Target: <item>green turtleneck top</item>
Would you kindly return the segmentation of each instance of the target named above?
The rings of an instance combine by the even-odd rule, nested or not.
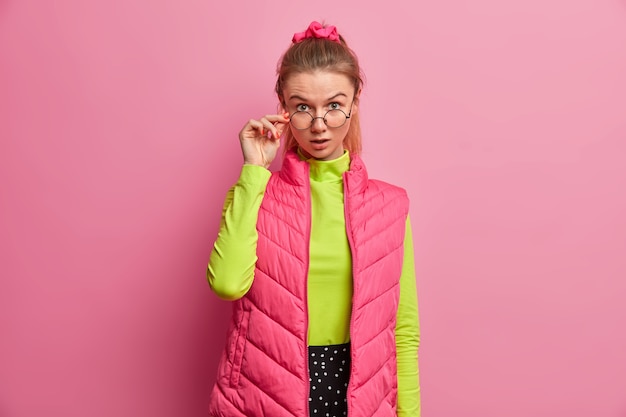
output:
[[[345,152],[341,157],[328,162],[299,157],[310,165],[311,203],[311,225],[308,291],[309,324],[308,343],[315,346],[346,343],[350,341],[350,325],[352,288],[352,274],[351,255],[345,228],[343,185],[343,173],[349,169],[350,161],[349,153]],[[254,279],[254,269],[257,258],[256,251],[257,236],[256,223],[263,196],[271,174],[267,169],[254,165],[243,165],[239,180],[228,192],[224,206],[220,228],[208,265],[207,275],[210,286],[219,297],[228,300],[233,300],[243,297],[251,286]],[[398,377],[398,417],[415,417],[420,415],[420,396],[417,355],[419,344],[419,326],[412,237],[409,219],[407,218],[402,275],[400,279],[400,300],[397,313],[396,342]]]

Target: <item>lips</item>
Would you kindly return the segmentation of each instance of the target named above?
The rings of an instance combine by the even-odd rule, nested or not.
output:
[[[321,150],[325,148],[326,144],[330,142],[330,139],[316,139],[314,140],[310,140],[311,146],[316,150]]]

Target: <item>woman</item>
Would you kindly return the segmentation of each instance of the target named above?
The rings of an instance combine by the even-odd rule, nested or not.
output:
[[[211,417],[254,416],[408,416],[420,415],[420,402],[417,357],[419,330],[412,243],[406,192],[401,188],[369,178],[360,156],[361,145],[358,106],[363,81],[357,57],[334,27],[312,22],[305,32],[295,34],[291,45],[278,63],[276,91],[283,112],[248,121],[239,134],[244,161],[240,178],[227,195],[220,230],[209,261],[207,276],[212,289],[223,299],[234,300],[231,324],[210,403]],[[279,148],[282,136],[285,150],[282,168],[273,174],[268,169]]]

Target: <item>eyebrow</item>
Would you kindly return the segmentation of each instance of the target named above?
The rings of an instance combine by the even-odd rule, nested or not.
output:
[[[340,96],[348,97],[345,93],[339,92],[326,100],[326,101],[330,101],[335,99]],[[289,98],[290,101],[294,99],[300,100],[303,101],[307,101],[307,99],[303,97],[296,94],[292,95]]]

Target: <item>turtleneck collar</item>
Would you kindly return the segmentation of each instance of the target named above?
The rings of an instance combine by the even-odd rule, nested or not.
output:
[[[317,182],[341,182],[343,179],[342,174],[350,169],[350,153],[345,149],[343,155],[335,159],[326,161],[313,158],[306,158],[298,148],[297,153],[299,160],[306,161],[310,168],[310,179]]]

